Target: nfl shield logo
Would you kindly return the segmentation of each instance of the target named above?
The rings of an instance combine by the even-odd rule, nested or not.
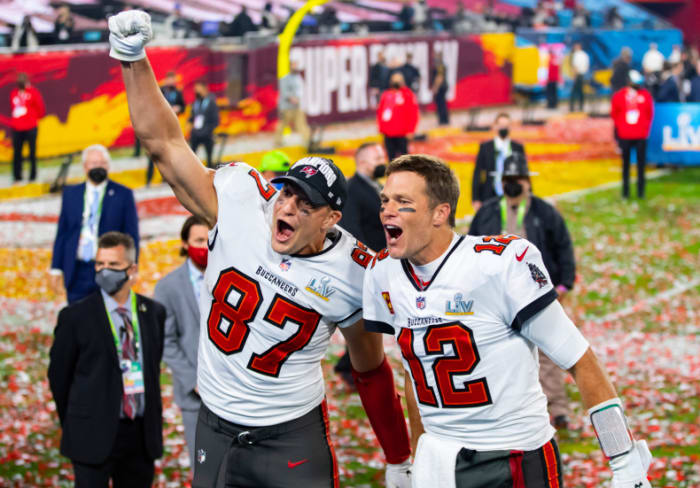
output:
[[[206,451],[203,449],[199,449],[197,452],[197,461],[199,464],[203,464],[206,460]]]
[[[420,296],[416,298],[416,307],[419,309],[425,309],[426,305],[426,300],[424,296]]]
[[[287,258],[283,258],[279,266],[282,271],[288,271],[291,265],[291,260]]]

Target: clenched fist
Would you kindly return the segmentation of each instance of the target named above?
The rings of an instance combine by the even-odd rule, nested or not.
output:
[[[110,51],[110,56],[121,61],[126,61],[130,62],[139,60],[145,57],[144,47],[153,37],[150,16],[146,12],[135,10],[131,10],[122,12],[109,18],[108,22],[110,33],[109,40],[111,48]]]

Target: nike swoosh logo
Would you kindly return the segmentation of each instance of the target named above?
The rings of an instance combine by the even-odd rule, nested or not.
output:
[[[292,469],[298,466],[307,462],[308,462],[308,459],[302,459],[302,460],[295,462],[289,461],[288,459],[288,468]]]
[[[523,252],[519,257],[516,253],[516,258],[518,262],[522,261],[529,248],[529,245]]]

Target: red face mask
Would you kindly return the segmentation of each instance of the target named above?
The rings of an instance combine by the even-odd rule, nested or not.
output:
[[[197,247],[189,246],[187,250],[188,255],[197,266],[201,268],[206,268],[207,264],[208,255],[208,251],[207,247]]]

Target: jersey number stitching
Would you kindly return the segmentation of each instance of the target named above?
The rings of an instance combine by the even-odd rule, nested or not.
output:
[[[471,374],[480,361],[480,357],[474,341],[472,329],[459,322],[433,325],[426,330],[424,337],[425,354],[438,356],[433,363],[432,368],[441,402],[443,408],[470,408],[492,404],[492,398],[485,378],[464,382],[462,388],[454,388],[453,376]],[[433,388],[428,385],[424,369],[414,350],[414,333],[412,329],[402,328],[398,340],[403,356],[409,364],[419,403],[439,408]],[[452,344],[453,355],[445,356],[446,344]]]
[[[483,237],[483,242],[488,244],[476,244],[474,247],[474,251],[478,253],[485,251],[489,251],[500,256],[508,245],[514,240],[520,239],[520,237],[512,235],[501,235],[499,236],[487,236]],[[492,241],[496,243],[493,244],[489,243]]]
[[[229,355],[240,351],[244,346],[250,330],[249,323],[255,319],[263,299],[258,282],[231,266],[221,272],[214,288],[212,304],[207,321],[208,337],[222,353]],[[290,321],[298,325],[298,330],[290,338],[277,344],[261,354],[252,353],[248,368],[259,373],[275,377],[279,376],[281,367],[291,354],[305,347],[310,341],[318,326],[321,316],[316,311],[304,307],[276,294],[264,317],[265,321],[281,329]],[[233,290],[240,295],[234,306],[227,300]]]

